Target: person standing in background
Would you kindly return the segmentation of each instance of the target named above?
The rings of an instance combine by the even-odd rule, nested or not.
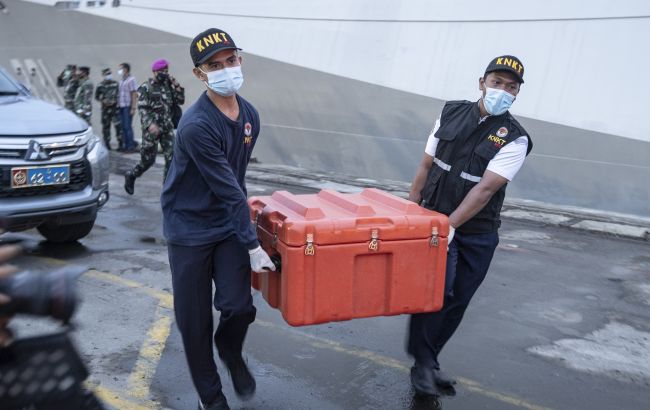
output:
[[[76,92],[74,100],[74,112],[80,117],[90,124],[92,112],[92,102],[94,86],[89,77],[90,73],[89,67],[84,66],[79,68],[79,72],[78,76],[79,82],[79,86]]]
[[[119,91],[119,86],[118,82],[112,79],[110,67],[101,71],[104,78],[97,87],[95,93],[95,99],[101,103],[101,118],[103,138],[107,149],[111,150],[110,142],[111,136],[111,123],[113,123],[115,128],[116,138],[118,142],[118,146],[123,146],[122,127],[120,123],[120,119],[118,114],[117,103]]]
[[[120,123],[122,127],[122,142],[118,148],[118,151],[134,152],[138,144],[134,141],[134,137],[132,125],[132,120],[136,113],[137,95],[137,84],[135,79],[130,73],[130,65],[127,63],[121,63],[117,72],[120,79],[119,84],[118,107],[118,112]]]
[[[65,69],[61,72],[57,78],[57,86],[64,88],[64,107],[74,112],[74,102],[76,93],[79,83],[77,76],[77,69],[76,65],[72,64],[68,64]]]

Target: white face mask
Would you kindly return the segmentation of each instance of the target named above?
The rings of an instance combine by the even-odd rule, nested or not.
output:
[[[119,76],[123,76],[124,75],[124,71],[123,69],[119,69],[117,72],[117,73]]]
[[[486,87],[486,93],[483,99],[483,104],[487,112],[492,115],[500,115],[506,112],[510,108],[516,97],[502,89],[497,89]]]
[[[222,96],[232,96],[239,90],[243,83],[243,75],[241,71],[241,66],[237,66],[235,67],[231,67],[209,72],[205,72],[199,68],[200,71],[207,75],[208,79],[205,83],[209,89]]]
[[[105,75],[104,78],[107,80],[112,80],[112,75],[108,74],[109,75]]]

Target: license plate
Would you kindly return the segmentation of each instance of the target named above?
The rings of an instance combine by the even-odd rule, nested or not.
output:
[[[39,186],[57,185],[68,184],[70,181],[70,167],[69,163],[64,165],[39,166],[33,167],[16,167],[11,169],[11,184],[12,188],[21,188]]]

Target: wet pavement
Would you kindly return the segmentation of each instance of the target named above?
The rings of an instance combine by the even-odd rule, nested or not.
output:
[[[297,328],[286,325],[278,311],[271,309],[258,293],[254,295],[259,314],[249,333],[244,350],[258,384],[257,395],[247,403],[236,399],[226,371],[220,370],[230,404],[235,409],[644,409],[650,402],[650,249],[647,241],[618,238],[544,223],[506,219],[500,232],[501,241],[489,273],[470,306],[463,323],[440,358],[445,371],[458,377],[457,395],[439,398],[415,398],[409,384],[410,361],[404,351],[407,316],[383,317]],[[135,196],[124,194],[122,174],[136,156],[112,156],[111,199],[98,216],[96,227],[88,237],[74,245],[53,245],[43,241],[35,230],[6,236],[5,240],[20,240],[27,252],[15,262],[22,267],[43,271],[68,263],[82,264],[92,269],[79,280],[83,303],[77,313],[75,339],[92,372],[89,383],[106,403],[117,409],[195,409],[197,400],[186,367],[181,340],[173,320],[170,276],[158,201],[163,170],[158,164],[137,181]],[[314,186],[284,185],[250,180],[249,195],[263,195],[283,188],[295,193],[314,192]],[[43,320],[19,319],[15,324],[22,337],[57,328]]]

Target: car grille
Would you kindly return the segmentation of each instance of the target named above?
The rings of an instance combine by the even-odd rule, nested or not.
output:
[[[43,150],[47,153],[49,158],[54,158],[60,156],[73,154],[77,152],[80,148],[79,146],[74,146],[70,147],[47,148]],[[27,149],[12,149],[0,148],[0,158],[17,158],[21,159],[24,158],[27,152]]]
[[[62,193],[79,191],[84,189],[91,181],[92,177],[90,167],[85,158],[77,161],[70,163],[70,182],[65,185],[55,185],[13,189],[11,187],[11,170],[12,166],[8,165],[4,165],[0,166],[0,198],[27,197],[34,197]],[[55,164],[47,164],[50,165],[57,165]]]

